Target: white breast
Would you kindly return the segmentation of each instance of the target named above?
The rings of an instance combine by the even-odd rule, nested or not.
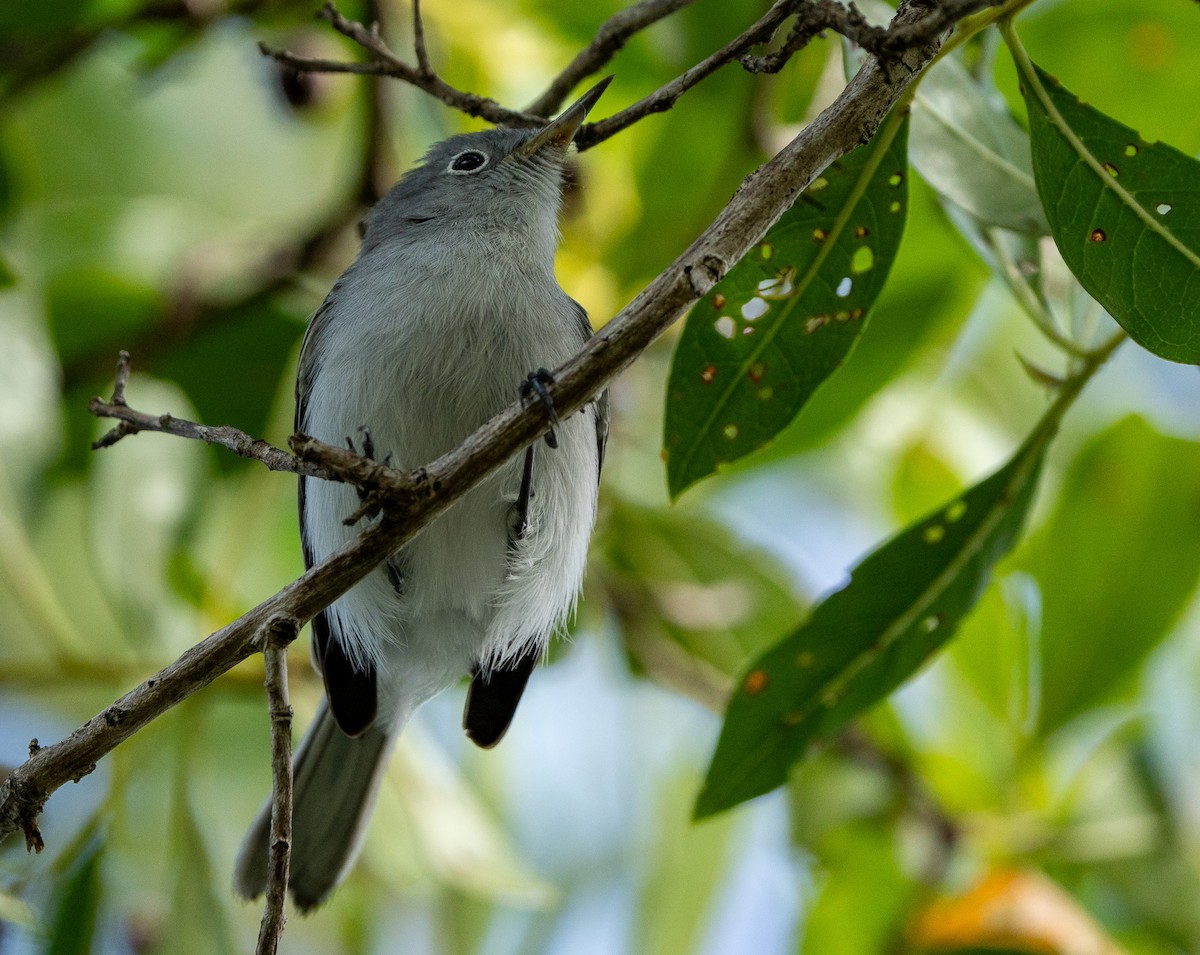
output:
[[[531,370],[559,365],[577,351],[582,341],[574,305],[558,287],[548,264],[537,268],[520,256],[496,255],[484,235],[471,244],[456,243],[453,257],[426,241],[417,249],[398,244],[371,250],[341,279],[307,401],[305,428],[322,440],[338,444],[369,427],[378,457],[391,453],[393,465],[408,468],[425,464],[452,448],[517,397],[520,384]],[[557,452],[543,447],[538,454],[530,530],[514,560],[508,553],[508,528],[520,478],[520,460],[511,461],[452,507],[403,552],[408,578],[400,598],[381,570],[356,587],[330,609],[331,628],[354,658],[367,659],[394,671],[429,669],[419,695],[431,695],[481,659],[494,663],[531,642],[543,642],[570,609],[581,579],[593,517],[598,466],[593,411],[563,423]],[[353,489],[318,481],[307,481],[305,522],[309,545],[318,561],[356,532],[340,523],[359,503]],[[520,268],[500,268],[499,261],[527,263]]]

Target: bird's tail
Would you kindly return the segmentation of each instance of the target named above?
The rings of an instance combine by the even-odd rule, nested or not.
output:
[[[360,737],[350,738],[339,730],[327,706],[323,704],[295,756],[292,834],[289,887],[296,906],[304,911],[319,905],[340,880],[358,853],[386,762],[391,738],[385,726],[371,727]],[[271,809],[269,799],[243,841],[235,867],[234,888],[243,897],[254,898],[266,889]]]

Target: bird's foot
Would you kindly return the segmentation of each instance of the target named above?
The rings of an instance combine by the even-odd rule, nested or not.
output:
[[[381,461],[376,456],[374,441],[370,428],[364,425],[357,428],[360,439],[361,450],[355,446],[354,440],[349,435],[345,439],[346,445],[351,452],[386,466],[391,466],[392,453],[388,452]],[[369,494],[359,487],[358,492],[360,501],[365,502]]]
[[[560,426],[560,420],[547,387],[555,382],[553,374],[544,367],[530,373],[520,387],[520,397],[524,402],[535,396],[540,401],[547,411],[551,426],[545,437],[546,444],[552,448],[558,448],[558,441],[555,429]]]

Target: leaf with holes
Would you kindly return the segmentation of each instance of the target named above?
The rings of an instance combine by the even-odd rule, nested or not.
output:
[[[893,114],[870,143],[850,153],[817,178],[757,246],[692,310],[675,352],[667,393],[664,449],[672,497],[726,463],[762,447],[791,422],[819,385],[843,362],[860,335],[865,315],[883,286],[900,243],[907,204],[906,168],[907,120]]]
[[[1031,501],[1046,444],[1054,431],[1056,419],[1048,418],[1005,466],[941,509],[911,526],[868,556],[853,570],[848,584],[818,605],[807,622],[755,661],[742,679],[729,704],[722,732],[695,810],[697,819],[718,812],[783,784],[791,765],[802,757],[815,738],[826,737],[873,705],[917,671],[953,634],[986,587],[994,564],[1013,547]]]
[[[1138,343],[1160,357],[1179,362],[1200,364],[1200,163],[1164,143],[1147,143],[1132,129],[1087,106],[1030,60],[1010,28],[1006,35],[1018,68],[1030,120],[1035,181],[1056,243],[1066,263],[1082,285]]]

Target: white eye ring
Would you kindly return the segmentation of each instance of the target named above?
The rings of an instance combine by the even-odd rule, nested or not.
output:
[[[447,172],[453,175],[469,175],[480,171],[488,166],[489,158],[487,154],[477,149],[467,149],[455,155],[450,161],[446,169]],[[476,161],[476,164],[469,164]]]

